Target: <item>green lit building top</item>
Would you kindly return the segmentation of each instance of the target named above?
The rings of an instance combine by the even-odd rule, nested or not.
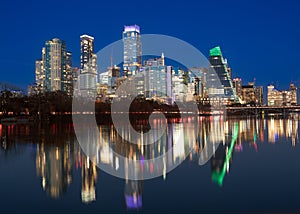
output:
[[[219,80],[224,90],[224,97],[227,101],[225,102],[231,103],[235,103],[239,102],[239,101],[233,86],[231,74],[230,69],[228,66],[227,60],[223,57],[220,46],[216,46],[209,51],[210,55],[209,59],[210,65],[209,69],[211,74],[217,74],[218,78],[219,79],[217,81],[214,75],[210,76],[211,81],[216,81],[216,82]]]
[[[220,46],[217,46],[213,48],[210,50],[210,56],[222,56],[222,54]]]

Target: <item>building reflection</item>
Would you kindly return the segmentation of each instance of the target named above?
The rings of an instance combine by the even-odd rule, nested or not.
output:
[[[281,118],[273,118],[265,119],[251,118],[240,120],[242,119],[230,119],[225,123],[228,127],[228,131],[229,135],[225,135],[225,140],[223,144],[220,144],[218,148],[213,156],[210,160],[211,168],[211,175],[212,181],[216,183],[221,186],[223,185],[225,175],[229,172],[230,164],[232,161],[232,156],[234,152],[243,152],[243,147],[247,145],[251,149],[256,152],[260,151],[259,150],[259,145],[266,142],[274,144],[280,141],[290,142],[292,147],[295,147],[299,141],[298,136],[298,127],[299,129],[298,119],[295,119],[292,115],[292,117],[283,119]],[[236,132],[236,139],[232,141],[235,135]]]
[[[142,197],[143,181],[139,180],[139,181],[126,180],[125,184],[125,188],[124,192],[126,205],[127,209],[138,209],[142,208]]]
[[[32,133],[33,140],[36,144],[36,172],[37,176],[41,177],[41,183],[43,190],[47,192],[52,198],[57,198],[67,191],[68,186],[72,183],[72,168],[74,144],[72,143],[71,130],[70,124],[59,124],[43,125],[39,124],[36,128],[37,133]]]
[[[90,151],[92,155],[87,157],[76,140],[73,129],[71,124],[56,123],[52,124],[44,124],[8,125],[0,124],[1,153],[9,153],[17,149],[16,144],[22,142],[35,147],[36,174],[41,180],[41,187],[48,195],[54,198],[59,198],[67,191],[73,181],[75,173],[81,175],[81,197],[82,203],[90,203],[97,200],[97,182],[99,182],[99,175],[97,165],[102,164],[116,172],[124,173],[124,201],[128,209],[142,209],[143,181],[135,181],[129,178],[130,173],[140,177],[146,172],[151,175],[159,172],[163,179],[167,179],[167,169],[183,161],[189,153],[188,160],[199,164],[209,160],[212,181],[218,185],[223,186],[231,164],[235,159],[234,153],[242,153],[246,148],[254,152],[259,152],[261,145],[267,143],[288,142],[293,148],[298,144],[299,121],[297,117],[292,117],[283,119],[279,118],[257,119],[259,118],[236,119],[232,118],[225,121],[220,117],[189,117],[181,119],[171,119],[166,127],[166,131],[159,140],[152,144],[146,145],[155,139],[155,132],[145,138],[140,138],[135,145],[125,141],[111,125],[100,125],[97,133],[88,133],[88,137],[86,151]],[[139,121],[132,125],[139,133],[145,133],[150,129],[146,121]],[[154,157],[158,157],[170,150],[170,153],[163,160],[161,164],[156,163]],[[117,153],[127,158],[125,162],[121,160]],[[136,159],[143,164],[132,165]],[[157,120],[155,124],[157,130],[161,121]]]
[[[96,200],[96,194],[97,168],[95,164],[85,155],[82,152],[79,144],[75,142],[74,134],[70,124],[53,124],[47,127],[39,127],[40,135],[35,136],[36,146],[36,172],[37,176],[41,177],[41,184],[44,191],[54,198],[58,198],[67,191],[67,188],[71,185],[73,168],[77,171],[81,171],[81,199],[83,203],[88,203]]]
[[[215,153],[210,160],[211,170],[211,174],[212,180],[221,186],[223,185],[223,180],[225,175],[223,169],[225,166],[226,168],[226,158],[228,149],[228,145],[226,144],[220,144],[218,148]],[[226,171],[225,172],[226,174]]]
[[[82,158],[82,181],[81,194],[82,202],[85,203],[89,203],[95,201],[96,201],[96,190],[97,172],[97,168],[95,164],[86,156],[84,155]]]
[[[238,135],[238,124],[239,123],[235,122],[235,126],[233,126],[231,130],[231,127],[229,131],[228,127],[228,123],[226,123],[226,129],[228,132],[225,136],[225,141],[221,144],[220,144],[210,160],[211,168],[211,173],[212,181],[216,183],[220,186],[224,185],[223,184],[226,173],[229,173],[230,165],[232,158],[234,147],[236,143]]]
[[[227,122],[222,120],[224,119],[223,118],[217,117],[201,117],[199,121],[199,129],[197,137],[193,144],[194,148],[194,149],[190,156],[190,160],[195,160],[199,159],[199,164],[205,164],[211,157],[211,156],[215,151],[219,144],[223,144],[225,141],[225,136],[227,132]]]
[[[42,181],[42,186],[43,190],[47,192],[50,196],[54,198],[58,198],[61,194],[66,192],[68,186],[71,184],[72,180],[71,162],[70,153],[70,145],[68,144],[62,146],[62,147],[58,146],[46,145],[44,143],[40,144],[37,144],[36,153],[36,170],[37,176],[41,177]]]

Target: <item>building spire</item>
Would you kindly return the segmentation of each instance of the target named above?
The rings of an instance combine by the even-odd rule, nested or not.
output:
[[[161,58],[162,62],[162,66],[165,66],[164,53],[162,51]]]

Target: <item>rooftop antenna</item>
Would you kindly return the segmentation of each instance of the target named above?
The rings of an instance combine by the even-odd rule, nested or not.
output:
[[[164,52],[162,52],[161,56],[162,62],[162,66],[166,66],[165,65]]]

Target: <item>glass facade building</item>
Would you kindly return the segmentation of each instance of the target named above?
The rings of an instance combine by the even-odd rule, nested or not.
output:
[[[81,52],[80,59],[80,68],[83,69],[87,66],[94,53],[94,37],[87,35],[81,35],[80,38],[80,54]]]
[[[125,76],[135,76],[141,67],[142,63],[142,49],[140,33],[140,27],[136,25],[132,25],[134,26],[124,26],[123,36],[124,52],[123,70]]]
[[[94,95],[97,93],[98,73],[97,62],[97,56],[94,52],[94,37],[92,37],[88,35],[84,35],[80,36],[80,48],[81,52],[80,59],[81,63],[80,67],[80,73],[78,83],[79,91],[78,89],[79,94],[83,96]]]
[[[37,61],[36,59],[35,66],[36,83],[36,85],[38,88],[39,92],[45,91],[44,90],[45,75],[44,70],[44,64],[42,59],[38,59]]]
[[[209,77],[210,81],[215,81],[217,86],[218,84],[218,79],[223,87],[221,91],[220,89],[214,90],[219,93],[224,90],[224,98],[230,102],[239,102],[239,100],[234,89],[231,77],[231,69],[228,68],[227,60],[223,58],[223,56],[221,50],[219,46],[216,47],[210,50],[210,59],[209,57],[210,65],[209,72],[211,76]],[[213,76],[216,75],[218,76]]]
[[[149,65],[143,67],[145,77],[144,80],[144,93],[146,98],[163,99],[161,100],[168,103],[172,102],[172,67],[170,66],[164,66],[160,63],[159,59],[158,61],[153,61],[152,59],[151,63],[145,63]]]
[[[73,82],[72,77],[73,79],[72,72],[72,53],[73,52],[67,51],[66,56],[66,71],[63,75],[63,79],[62,83],[63,91],[67,93],[70,97],[73,93]]]
[[[54,38],[54,39],[46,41],[44,50],[45,52],[44,66],[45,72],[45,91],[55,91],[62,90],[64,89],[63,85],[64,81],[64,77],[66,72],[66,44],[64,41],[57,38]]]
[[[81,69],[81,73],[79,76],[79,87],[80,95],[86,96],[91,95],[95,95],[97,92],[98,75],[97,66],[97,56],[96,54],[92,54],[92,56],[88,63],[82,71]]]

